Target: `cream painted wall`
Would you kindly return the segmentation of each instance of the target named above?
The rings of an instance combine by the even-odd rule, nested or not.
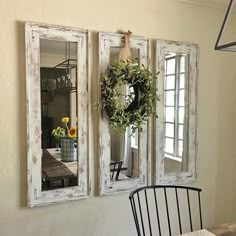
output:
[[[73,235],[84,236],[116,236],[135,235],[135,230],[128,199],[128,193],[110,197],[93,197],[87,200],[71,202],[31,209],[26,208],[26,195],[27,191],[26,172],[26,130],[24,41],[24,21],[31,21],[83,28],[91,30],[115,32],[119,29],[130,30],[136,35],[140,35],[148,37],[191,42],[199,44],[201,52],[200,61],[198,109],[199,113],[199,131],[198,135],[199,147],[198,155],[199,159],[199,178],[195,185],[203,188],[204,221],[206,228],[225,221],[236,220],[236,189],[235,185],[236,171],[235,144],[236,96],[235,92],[236,84],[235,54],[214,51],[213,48],[222,18],[224,13],[219,10],[193,6],[173,0],[132,0],[128,1],[98,0],[73,0],[67,1],[57,0],[39,0],[35,1],[27,0],[0,0],[0,66],[0,88],[1,102],[0,129],[2,134],[0,138],[0,236],[16,236],[20,235],[29,236],[69,236]],[[92,167],[96,162],[97,155],[96,122],[96,113],[92,110],[90,146]],[[92,102],[96,97],[96,69],[94,69],[91,80],[92,84]],[[95,46],[94,51],[94,59],[96,50]]]

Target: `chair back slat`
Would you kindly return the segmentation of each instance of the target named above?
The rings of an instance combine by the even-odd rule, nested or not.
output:
[[[144,190],[145,195],[146,207],[148,219],[149,228],[150,236],[152,236],[152,232],[151,223],[149,209],[148,203],[147,194],[146,190]]]
[[[111,165],[112,168],[111,173],[111,179],[113,180],[114,175],[115,171],[116,164]]]
[[[181,223],[180,210],[179,206],[178,191],[176,187],[175,188],[175,192],[176,200],[177,208],[178,218],[179,226],[180,234],[182,234],[182,228]]]
[[[135,222],[136,227],[138,234],[138,236],[141,236],[141,233],[138,220],[138,215],[136,210],[135,199],[133,198],[134,199],[130,199],[131,206]]]
[[[168,223],[169,235],[172,236],[171,232],[170,219],[169,214],[168,203],[166,191],[166,189],[164,186],[164,193],[165,201],[166,209],[167,219]]]
[[[190,200],[189,195],[189,191],[190,190],[186,189],[187,193],[188,207],[189,212],[189,216],[190,226],[191,232],[193,232],[192,220],[191,211]]]
[[[156,194],[156,190],[157,189],[153,188],[154,195],[155,205],[157,219],[159,234],[159,236],[161,236],[161,229],[160,225],[159,210],[157,200]]]
[[[201,205],[201,201],[200,192],[198,192],[198,196],[199,204],[198,203],[199,207],[199,213],[200,221],[200,225],[201,229],[203,229],[202,216]]]
[[[174,236],[178,234],[182,234],[189,231],[189,227],[192,233],[193,231],[193,222],[197,221],[198,227],[195,223],[194,226],[195,230],[199,229],[199,222],[196,214],[198,214],[200,219],[200,229],[204,228],[203,227],[202,219],[201,202],[200,194],[202,190],[198,188],[184,186],[170,185],[155,185],[153,186],[148,186],[137,189],[132,192],[129,197],[132,211],[137,232],[137,236],[160,236],[165,235]],[[193,216],[192,213],[193,210],[197,212]],[[185,198],[183,194],[185,194]]]
[[[142,226],[143,236],[145,236],[145,229],[143,220],[143,216],[142,213],[140,200],[139,193],[137,193],[139,208],[139,210],[141,221]]]

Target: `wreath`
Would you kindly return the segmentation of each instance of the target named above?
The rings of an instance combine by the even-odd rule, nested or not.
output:
[[[147,121],[150,116],[155,115],[156,117],[156,109],[155,107],[157,98],[155,82],[156,82],[156,77],[149,70],[144,67],[144,65],[140,66],[136,63],[127,61],[114,61],[110,66],[106,74],[103,78],[102,87],[102,106],[106,113],[110,119],[110,127],[113,129],[119,129],[123,133],[125,132],[127,127],[131,126],[132,133],[134,133],[137,129],[142,131],[142,125]]]

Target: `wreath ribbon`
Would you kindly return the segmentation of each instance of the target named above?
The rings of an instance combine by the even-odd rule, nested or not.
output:
[[[128,30],[128,32],[123,32],[124,38],[124,47],[121,48],[119,56],[119,61],[129,61],[130,63],[131,59],[131,55],[130,42],[130,37],[132,33],[132,32]]]

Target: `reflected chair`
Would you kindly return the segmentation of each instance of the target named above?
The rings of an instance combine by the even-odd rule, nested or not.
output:
[[[116,181],[119,179],[119,176],[123,162],[124,161],[112,161],[110,164],[110,176],[111,180],[114,180],[114,176]]]
[[[200,194],[202,190],[198,188],[184,186],[158,185],[148,186],[136,189],[130,194],[129,198],[138,236],[168,236],[166,235],[175,236],[187,232],[202,229],[202,222],[201,201]]]

